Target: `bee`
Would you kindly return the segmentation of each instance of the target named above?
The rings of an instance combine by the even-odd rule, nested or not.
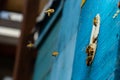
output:
[[[94,52],[94,50],[91,46],[92,45],[87,46],[86,51],[86,52],[88,55],[88,56]]]
[[[56,57],[59,53],[56,51],[52,53],[53,54],[51,55]]]
[[[88,65],[89,67],[92,63],[92,56],[88,56],[86,60],[87,67]]]
[[[31,48],[35,45],[31,42],[29,42],[27,45],[28,48]]]
[[[96,27],[98,23],[98,18],[96,16],[93,21],[93,23]]]
[[[50,16],[52,12],[53,14],[55,10],[53,9],[49,9],[45,11],[46,14],[47,12],[48,16]]]
[[[92,64],[93,59],[94,59],[96,47],[96,44],[94,43],[92,44],[91,44],[86,48],[86,52],[88,57],[87,56],[86,63],[88,67],[91,63]]]

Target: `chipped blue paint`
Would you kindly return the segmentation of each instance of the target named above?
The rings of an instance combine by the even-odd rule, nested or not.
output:
[[[114,77],[115,73],[114,72],[116,68],[117,57],[118,51],[118,40],[117,36],[119,33],[120,25],[119,20],[120,22],[120,15],[114,19],[112,18],[114,14],[118,8],[117,9],[118,0],[92,0],[94,1],[87,0],[84,6],[81,11],[81,17],[80,21],[79,30],[77,35],[77,39],[76,46],[74,62],[73,67],[72,80],[113,80],[116,78]],[[88,44],[89,44],[89,40],[92,28],[93,20],[93,19],[97,13],[99,13],[101,17],[100,32],[98,38],[98,44],[96,54],[93,62],[91,66],[86,66],[86,60],[87,54],[86,56],[85,50]],[[115,79],[118,80],[120,79]]]

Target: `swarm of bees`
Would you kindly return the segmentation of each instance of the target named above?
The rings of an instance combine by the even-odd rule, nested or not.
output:
[[[47,12],[48,16],[50,16],[52,12],[53,14],[55,10],[53,9],[49,9],[45,11],[46,14]]]

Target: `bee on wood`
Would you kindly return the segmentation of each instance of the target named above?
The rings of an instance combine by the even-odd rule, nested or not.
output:
[[[96,27],[98,23],[98,18],[96,16],[93,21],[93,23]]]
[[[85,4],[86,0],[82,0],[80,7],[81,5],[81,7]]]
[[[53,14],[55,10],[53,9],[49,9],[45,11],[46,14],[47,12],[48,16],[50,16],[52,12]]]
[[[56,52],[51,53],[53,54],[51,55],[56,57],[59,53],[55,51]]]
[[[94,58],[95,54],[96,44],[90,44],[86,49],[87,56],[86,63],[88,67],[90,64],[92,64],[92,62]]]
[[[94,51],[93,46],[92,48],[91,45],[87,46],[86,51],[86,52],[88,55],[88,56],[93,53],[94,53]]]

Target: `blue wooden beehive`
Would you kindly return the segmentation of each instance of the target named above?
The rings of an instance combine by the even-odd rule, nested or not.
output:
[[[34,73],[33,80],[120,80],[120,76],[119,72],[120,68],[120,62],[119,57],[120,53],[119,48],[120,42],[119,38],[120,32],[120,14],[118,14],[114,19],[113,17],[117,10],[119,10],[118,5],[119,0],[86,0],[86,1],[81,9],[81,0],[61,0],[61,5],[58,7],[61,8],[62,5],[63,9],[62,15],[56,23],[56,24],[49,35],[41,48],[39,48],[38,54],[35,67]],[[86,65],[86,59],[87,55],[85,51],[90,39],[93,22],[94,17],[99,13],[101,18],[99,37],[98,35],[98,40],[96,53],[92,64],[89,66]],[[62,9],[57,9],[54,15],[51,20],[55,19],[57,14]],[[59,54],[55,57],[51,56],[54,51],[57,51]],[[47,25],[46,27],[50,26],[52,23],[52,21],[50,21]],[[40,41],[39,37],[36,43],[36,47],[39,43]],[[63,1],[64,3],[64,7],[63,5]]]

